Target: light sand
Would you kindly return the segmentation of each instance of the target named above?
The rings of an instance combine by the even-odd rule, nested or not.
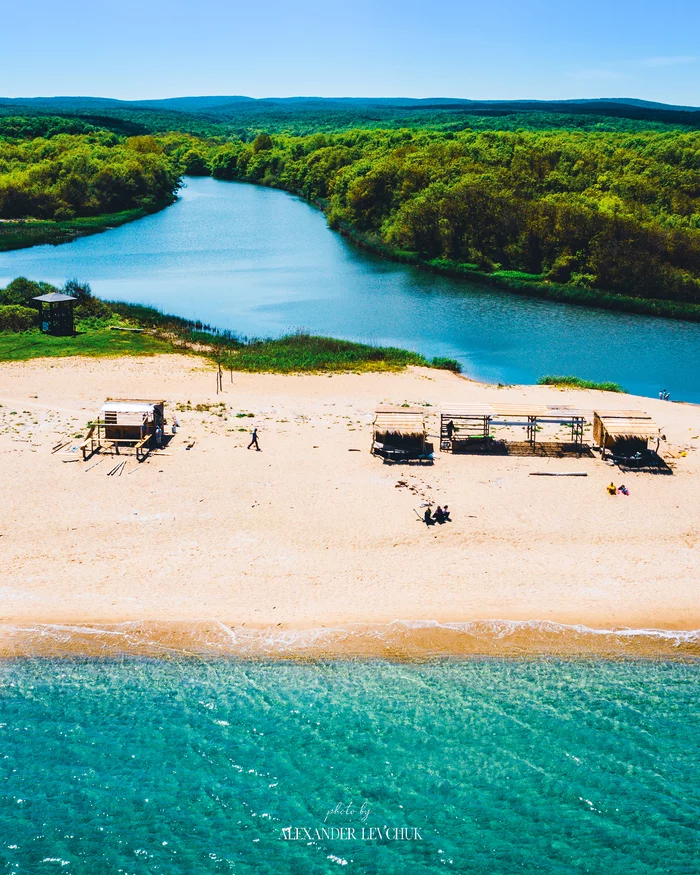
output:
[[[216,396],[214,374],[199,361],[182,355],[149,358],[40,360],[0,365],[0,556],[0,622],[9,627],[55,624],[214,620],[236,629],[267,628],[278,630],[413,621],[539,620],[601,628],[625,626],[683,630],[700,629],[700,407],[590,391],[480,385],[446,372],[415,368],[399,374],[311,376],[226,375],[223,395]],[[669,440],[661,445],[673,476],[620,472],[598,459],[436,455],[435,466],[386,465],[369,453],[373,409],[380,403],[427,404],[436,447],[440,403],[481,401],[563,403],[585,408],[641,408],[656,418]],[[50,452],[62,435],[77,435],[107,397],[167,398],[169,408],[226,403],[224,415],[187,409],[177,412],[182,426],[166,454],[138,465],[131,458],[122,477],[106,477],[111,462],[65,462],[77,454]],[[423,497],[451,506],[454,523],[428,528],[416,518]],[[529,477],[531,471],[585,471],[586,478]],[[604,490],[610,479],[627,484],[631,496],[609,497]],[[246,451],[251,425],[259,426],[262,452]],[[197,438],[193,450],[184,450],[188,438]]]

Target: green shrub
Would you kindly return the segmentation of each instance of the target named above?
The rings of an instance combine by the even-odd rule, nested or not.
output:
[[[33,306],[32,298],[45,294],[59,291],[53,286],[44,282],[38,282],[32,281],[24,277],[18,277],[10,282],[5,288],[0,289],[0,305],[18,305],[22,307]]]
[[[11,332],[15,333],[27,331],[36,326],[38,318],[38,311],[32,308],[18,305],[10,304],[12,305],[0,305],[0,332]]]
[[[462,367],[460,363],[454,359],[443,357],[434,357],[431,361],[431,367],[449,370],[455,373],[462,373]]]
[[[618,384],[610,381],[599,382],[586,380],[573,376],[559,376],[547,375],[538,379],[537,383],[540,385],[546,385],[586,389],[593,389],[612,392],[625,392],[626,390]]]

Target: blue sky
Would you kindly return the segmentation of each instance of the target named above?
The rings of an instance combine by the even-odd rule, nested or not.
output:
[[[483,99],[553,99],[610,96],[636,97],[678,104],[700,105],[700,0],[604,0],[437,0],[376,2],[339,0],[256,0],[197,0],[120,0],[110,3],[99,0],[5,0],[1,20],[0,96],[94,95],[132,99],[190,95],[244,94],[251,96],[444,96]]]

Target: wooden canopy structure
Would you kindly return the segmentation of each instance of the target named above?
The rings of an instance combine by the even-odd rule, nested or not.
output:
[[[57,336],[72,336],[74,332],[74,314],[73,309],[77,299],[72,296],[56,292],[34,297],[34,301],[38,302],[41,332]]]
[[[489,449],[495,436],[491,431],[496,426],[515,427],[524,427],[526,431],[526,439],[534,450],[537,440],[537,433],[541,424],[555,424],[567,426],[571,431],[571,442],[582,451],[583,444],[583,432],[588,413],[564,406],[546,405],[530,405],[452,404],[441,408],[441,449],[454,452],[470,447]]]
[[[620,454],[628,457],[648,449],[649,440],[656,440],[655,452],[658,451],[661,436],[659,427],[648,414],[639,410],[611,410],[607,411],[594,411],[593,426],[593,435],[595,442],[600,446],[603,457],[608,449],[614,454]]]
[[[371,452],[389,459],[407,461],[412,459],[423,460],[432,460],[432,446],[427,443],[426,418],[425,412],[422,408],[408,407],[382,406],[375,411]]]
[[[164,414],[164,401],[129,399],[108,399],[103,405],[97,418],[92,424],[81,446],[84,458],[103,448],[113,449],[118,453],[121,445],[135,450],[138,459],[147,452],[146,446],[153,438],[158,445],[158,437],[162,438],[166,421]]]

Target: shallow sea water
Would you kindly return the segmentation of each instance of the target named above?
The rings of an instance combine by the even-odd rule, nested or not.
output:
[[[498,873],[698,873],[700,856],[697,827],[700,816],[700,665],[696,662],[446,660],[421,664],[379,662],[271,663],[230,660],[130,660],[18,660],[0,664],[0,871],[8,873],[253,873]],[[314,831],[343,826],[345,838],[317,838]],[[309,829],[297,840],[285,828]]]

